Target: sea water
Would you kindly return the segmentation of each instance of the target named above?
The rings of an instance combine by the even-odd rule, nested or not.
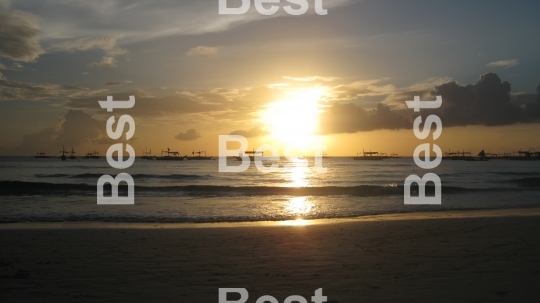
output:
[[[105,159],[79,159],[62,161],[56,158],[38,159],[31,157],[0,157],[0,222],[99,221],[128,222],[206,222],[332,218],[387,213],[468,209],[506,208],[540,206],[540,161],[495,160],[475,162],[444,160],[433,172],[441,177],[443,189],[442,205],[418,206],[403,204],[403,181],[411,174],[422,176],[425,172],[416,166],[411,158],[386,159],[381,161],[356,161],[349,157],[333,157],[323,159],[323,166],[327,168],[327,173],[318,172],[312,159],[297,161],[277,160],[280,168],[273,173],[261,173],[253,165],[244,173],[218,173],[218,159],[205,161],[162,161],[137,159],[128,172],[135,180],[136,205],[108,206],[96,205],[96,185],[100,175],[118,173],[108,165]],[[232,159],[229,165],[236,165]]]

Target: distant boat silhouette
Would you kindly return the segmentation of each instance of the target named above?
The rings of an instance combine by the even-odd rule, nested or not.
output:
[[[64,145],[62,151],[59,152],[62,153],[61,157],[60,157],[62,161],[64,161],[68,158],[66,157],[67,151],[66,153]]]
[[[254,149],[251,151],[245,151],[245,153],[250,159],[252,162],[255,158],[255,156],[261,157],[264,155],[264,151],[255,151]],[[239,156],[233,158],[239,161],[242,161],[242,158],[243,154],[241,153],[240,152]],[[257,155],[258,154],[260,155]]]
[[[187,157],[188,160],[210,160],[214,157],[207,157],[206,155],[206,151],[201,151],[199,150],[198,152],[192,151],[192,157]],[[202,153],[204,153],[204,156],[201,156]],[[196,153],[199,155],[195,156],[195,154]]]
[[[488,161],[489,159],[490,158],[486,158],[486,155],[483,149],[478,155],[477,157],[465,157],[464,160],[467,161]]]
[[[75,153],[76,153],[73,148],[72,146],[72,149],[70,153],[69,159],[76,159]]]
[[[95,150],[94,151],[87,153],[86,156],[87,159],[98,159],[100,158],[99,154],[100,153]]]
[[[379,156],[379,152],[375,151],[376,152],[368,151],[370,152],[365,152],[363,149],[363,155],[361,156],[360,157],[358,152],[356,157],[353,157],[354,160],[382,160],[387,157],[385,156]]]
[[[36,158],[47,159],[50,157],[46,155],[47,154],[43,152],[39,152],[33,157]]]
[[[154,158],[156,157],[152,156],[152,152],[150,148],[150,151],[147,150],[143,151],[143,157],[142,155],[141,159],[151,160],[152,159],[156,159]]]
[[[164,150],[161,151],[161,157],[156,157],[156,160],[161,160],[178,161],[182,161],[188,156],[186,155],[182,157],[181,157],[178,151],[170,151],[170,147],[169,149],[168,147],[166,151]]]

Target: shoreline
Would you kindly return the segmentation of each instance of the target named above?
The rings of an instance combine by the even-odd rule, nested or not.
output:
[[[540,207],[530,207],[508,208],[490,209],[450,210],[381,214],[337,218],[307,219],[264,221],[211,222],[120,222],[90,221],[45,222],[28,222],[0,223],[0,230],[35,229],[145,229],[165,228],[170,229],[217,228],[252,227],[267,227],[300,226],[320,225],[361,222],[378,221],[451,219],[468,218],[479,218],[533,216],[540,216]]]

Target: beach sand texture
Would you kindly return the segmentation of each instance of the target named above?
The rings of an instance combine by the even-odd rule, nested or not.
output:
[[[244,287],[250,292],[249,302],[255,302],[260,295],[271,294],[281,302],[289,295],[298,294],[309,299],[316,288],[322,288],[329,301],[344,303],[353,302],[537,302],[539,296],[538,285],[540,281],[540,209],[512,210],[449,212],[374,216],[356,220],[330,220],[325,223],[302,226],[284,226],[277,224],[255,224],[228,228],[226,224],[200,225],[209,228],[193,228],[189,225],[145,224],[37,224],[3,224],[0,228],[0,302],[218,302],[218,289],[226,287]]]

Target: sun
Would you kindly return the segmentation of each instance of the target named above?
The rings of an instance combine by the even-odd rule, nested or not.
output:
[[[273,138],[290,148],[295,149],[304,150],[308,148],[314,143],[316,130],[318,122],[318,116],[320,112],[319,105],[319,101],[326,91],[322,88],[303,88],[294,90],[286,93],[287,97],[280,101],[268,105],[263,113],[263,119]]]

